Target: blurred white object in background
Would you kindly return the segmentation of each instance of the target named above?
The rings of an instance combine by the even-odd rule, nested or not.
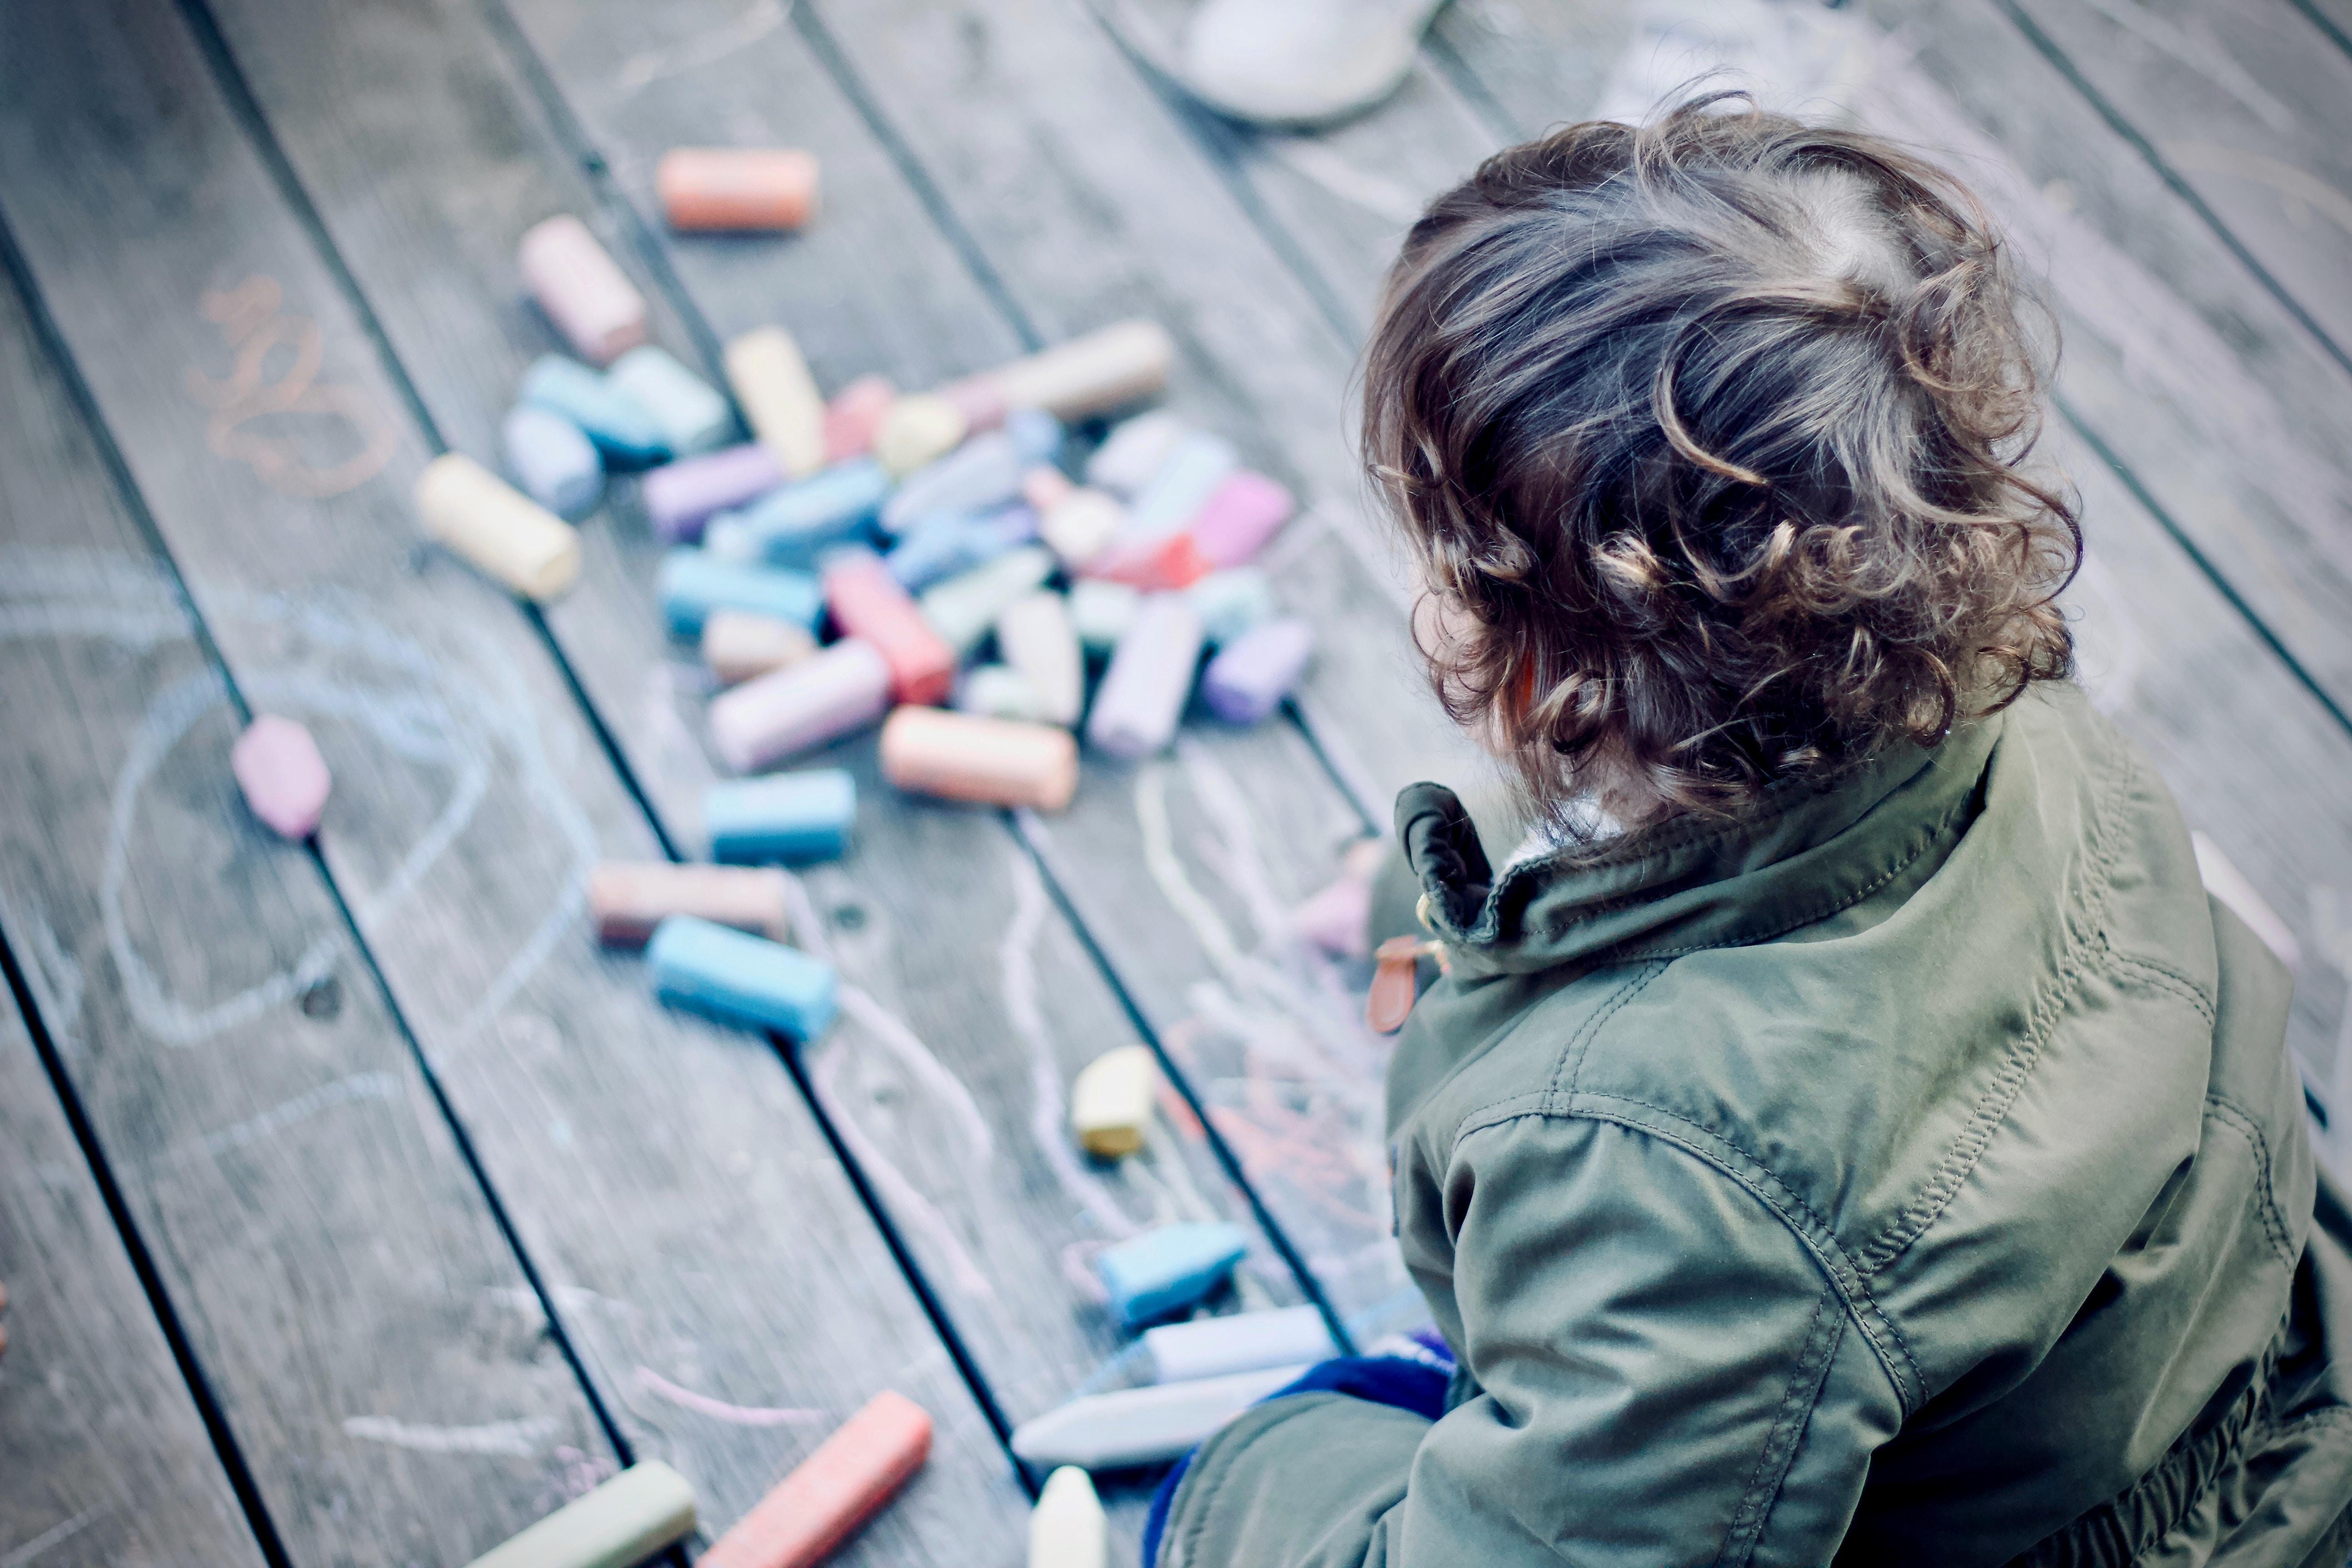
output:
[[[1409,70],[1420,39],[1444,0],[1205,0],[1189,21],[1180,49],[1179,75],[1187,88],[1210,106],[1236,118],[1265,125],[1303,126],[1325,123],[1370,108],[1394,91]]]

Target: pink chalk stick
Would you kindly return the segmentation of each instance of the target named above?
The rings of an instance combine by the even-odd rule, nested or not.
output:
[[[1213,568],[1239,565],[1254,558],[1295,510],[1295,500],[1285,487],[1264,475],[1244,469],[1232,474],[1215,490],[1191,524],[1191,534],[1200,554]]]
[[[260,820],[285,839],[298,841],[310,837],[319,825],[332,784],[328,768],[310,733],[299,721],[265,713],[257,718],[231,749],[231,770],[250,809]]]
[[[518,253],[519,267],[528,291],[580,356],[602,366],[646,339],[646,301],[577,216],[561,214],[539,223],[522,236]]]
[[[751,442],[667,464],[646,474],[641,485],[641,494],[650,521],[659,537],[674,542],[698,540],[709,519],[719,512],[739,507],[782,484],[785,479],[772,454],[761,443]]]
[[[849,1539],[924,1465],[930,1445],[933,1426],[926,1412],[902,1395],[886,1390],[852,1416],[699,1558],[709,1568],[813,1568]]]
[[[745,773],[879,721],[890,703],[891,668],[882,654],[871,644],[853,637],[835,643],[814,657],[744,683],[712,701],[707,714],[712,742],[728,766]]]
[[[869,374],[849,383],[827,403],[824,421],[824,461],[830,465],[869,453],[877,431],[897,396],[897,389],[887,377]]]

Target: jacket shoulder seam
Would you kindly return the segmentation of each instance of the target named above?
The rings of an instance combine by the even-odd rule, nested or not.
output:
[[[2112,963],[2117,967],[2139,972],[2152,986],[2187,1000],[2210,1026],[2217,1021],[2215,1004],[2191,978],[2172,967],[2154,960],[2116,949],[2110,944],[2108,949]]]
[[[2257,1119],[2225,1095],[2216,1092],[2206,1095],[2205,1102],[2218,1119],[2238,1130],[2246,1138],[2256,1159],[2260,1212],[2266,1237],[2283,1263],[2292,1271],[2296,1262],[2296,1254],[2287,1225],[2276,1201],[2273,1158],[2269,1140]]]

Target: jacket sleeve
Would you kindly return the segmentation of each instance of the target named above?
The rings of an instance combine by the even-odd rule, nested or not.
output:
[[[1900,1423],[1893,1388],[1808,1248],[1761,1200],[1724,1173],[1674,1142],[1612,1122],[1530,1115],[1501,1121],[1464,1137],[1439,1169],[1405,1180],[1398,1195],[1407,1258],[1442,1302],[1450,1283],[1460,1321],[1445,1324],[1477,1389],[1436,1421],[1328,1394],[1274,1400],[1244,1415],[1202,1448],[1175,1499],[1160,1554],[1163,1568],[1437,1568],[1441,1565],[1826,1563],[1835,1553],[1875,1448]]]

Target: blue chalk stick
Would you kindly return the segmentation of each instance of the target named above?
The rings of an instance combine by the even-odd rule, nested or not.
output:
[[[872,458],[859,458],[829,467],[805,480],[779,489],[728,516],[752,540],[762,557],[774,564],[811,566],[822,552],[866,533],[893,484],[887,471]]]
[[[1222,1285],[1248,1250],[1248,1234],[1234,1224],[1188,1223],[1166,1226],[1112,1247],[1097,1255],[1095,1265],[1123,1325],[1129,1328],[1196,1306]]]
[[[604,475],[597,451],[579,427],[559,414],[536,405],[521,405],[509,411],[502,424],[502,443],[507,469],[524,491],[548,510],[568,518],[577,518],[593,508],[602,493]]]
[[[1206,433],[1193,432],[1181,438],[1150,481],[1133,497],[1125,538],[1135,541],[1153,541],[1189,524],[1236,464],[1237,456],[1231,444]]]
[[[836,978],[831,966],[794,948],[693,916],[673,915],[661,921],[645,952],[661,1000],[732,1022],[780,1030],[803,1042],[814,1038],[828,1026],[836,1013]]]
[[[1017,503],[986,511],[937,514],[908,532],[887,554],[885,561],[893,576],[912,594],[936,584],[974,569],[1035,537],[1035,512],[1024,504]]]
[[[814,634],[823,607],[823,590],[818,579],[810,574],[726,560],[701,550],[680,547],[665,554],[657,576],[657,595],[672,634],[688,639],[698,637],[709,613],[720,608],[744,610],[798,624]]]
[[[1065,426],[1052,415],[1039,408],[1024,407],[1010,410],[1003,427],[1026,466],[1049,465],[1058,462],[1066,437]]]
[[[548,354],[535,361],[526,372],[518,393],[520,400],[560,414],[580,427],[609,460],[640,468],[666,460],[670,451],[659,425],[636,399],[610,383],[602,374],[565,356]]]
[[[606,373],[607,384],[638,402],[654,419],[672,453],[682,457],[708,452],[730,441],[736,432],[732,408],[724,396],[675,357],[656,345],[643,344],[619,356]]]
[[[711,784],[704,795],[704,819],[713,860],[741,863],[801,862],[837,858],[844,853],[855,815],[856,796],[853,776],[844,769],[820,769]]]

